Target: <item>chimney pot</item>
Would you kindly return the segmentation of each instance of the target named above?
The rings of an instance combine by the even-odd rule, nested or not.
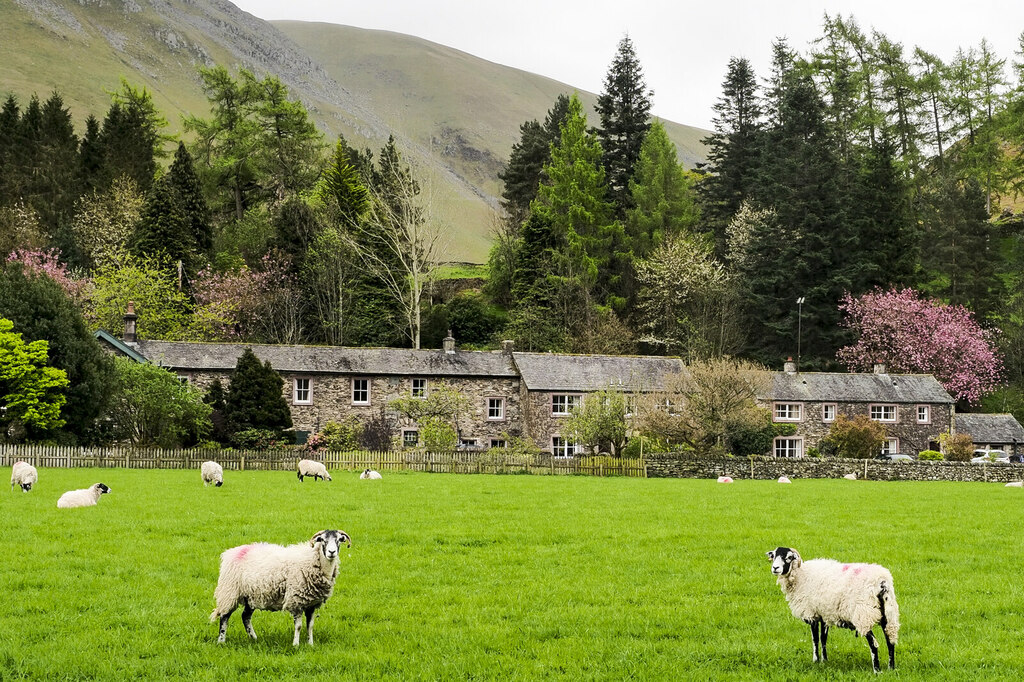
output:
[[[784,364],[784,369],[785,373],[790,374],[797,374],[797,369],[796,364],[791,356],[789,356]]]
[[[137,316],[134,311],[134,305],[133,301],[129,301],[127,305],[127,309],[123,318],[124,322],[124,328],[123,341],[127,343],[134,343],[137,341],[136,332],[136,324]]]
[[[450,328],[448,331],[448,336],[443,339],[443,349],[446,354],[455,354],[455,340],[452,334],[452,330]]]
[[[501,344],[501,349],[503,354],[510,355],[514,352],[514,340],[503,340]]]
[[[887,374],[886,364],[882,362],[876,362],[873,366],[873,373],[877,375],[883,375]]]

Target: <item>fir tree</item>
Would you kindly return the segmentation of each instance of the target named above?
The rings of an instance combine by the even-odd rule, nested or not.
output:
[[[157,257],[168,267],[177,268],[179,261],[184,272],[191,273],[196,246],[190,223],[181,208],[181,201],[175,188],[167,176],[155,183],[149,193],[138,224],[131,239],[130,250],[136,255]]]
[[[78,182],[83,194],[100,188],[102,183],[101,176],[104,164],[103,150],[100,138],[100,123],[92,114],[86,120],[86,129],[79,146],[78,155]]]
[[[246,348],[240,357],[232,374],[225,401],[224,412],[229,431],[233,434],[246,429],[257,429],[281,432],[292,427],[292,420],[288,405],[283,395],[284,381],[268,361],[261,365],[251,348]]]
[[[212,245],[212,229],[209,212],[198,177],[195,172],[191,156],[182,142],[180,141],[168,174],[169,181],[176,191],[180,209],[190,223],[189,231],[196,247],[202,253],[208,252]]]
[[[369,201],[369,193],[363,181],[363,175],[354,163],[353,152],[346,143],[343,137],[339,136],[332,155],[322,174],[317,189],[318,196],[335,210],[342,225],[350,226],[358,222],[368,209]]]

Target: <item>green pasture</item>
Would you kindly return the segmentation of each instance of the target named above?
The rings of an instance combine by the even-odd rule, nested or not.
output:
[[[476,679],[796,680],[873,679],[867,645],[847,631],[833,630],[827,665],[812,665],[809,628],[791,617],[763,553],[779,544],[795,547],[805,556],[885,563],[894,575],[903,623],[895,673],[883,672],[885,678],[908,680],[1018,679],[1023,673],[1024,580],[1020,565],[1024,491],[992,484],[796,480],[792,485],[745,481],[726,486],[713,481],[386,473],[384,481],[360,481],[354,472],[335,471],[332,483],[300,482],[289,472],[227,472],[224,488],[203,488],[198,471],[43,469],[32,493],[0,492],[0,680],[231,679]],[[247,640],[236,612],[225,645],[216,645],[217,627],[209,621],[221,550],[254,541],[289,543],[307,540],[322,528],[340,528],[352,536],[334,593],[317,620],[316,646],[293,649],[290,616],[258,611],[253,620],[259,641]],[[100,481],[113,489],[96,507],[58,511],[54,503],[62,492]]]

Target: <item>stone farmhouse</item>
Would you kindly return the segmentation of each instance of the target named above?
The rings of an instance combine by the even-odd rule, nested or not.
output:
[[[1024,428],[1012,414],[997,414],[965,413],[955,415],[957,432],[971,434],[974,448],[988,450],[1001,450],[1011,456],[1024,455]]]
[[[501,351],[469,351],[456,349],[454,337],[445,338],[443,349],[409,349],[182,342],[135,339],[134,313],[128,312],[124,337],[120,340],[104,331],[95,332],[98,340],[110,352],[161,365],[204,391],[218,377],[226,387],[242,351],[250,346],[261,362],[269,361],[284,379],[284,391],[299,439],[322,429],[328,422],[375,415],[397,397],[425,397],[443,382],[470,398],[472,408],[457,426],[461,448],[505,447],[508,437],[525,437],[556,456],[571,456],[579,449],[563,431],[565,420],[592,392],[612,387],[634,395],[662,390],[665,377],[686,370],[679,358],[644,356],[607,356],[517,352],[510,340],[503,343]],[[780,457],[801,457],[822,441],[838,414],[853,418],[860,413],[886,425],[887,437],[883,452],[916,452],[937,446],[938,435],[956,429],[954,401],[932,375],[888,374],[880,364],[873,373],[800,373],[790,360],[782,372],[774,372],[769,393],[758,397],[761,404],[771,410],[774,422],[794,424],[796,433],[774,439],[773,454]],[[398,427],[403,445],[413,447],[420,441],[416,423],[400,420]]]

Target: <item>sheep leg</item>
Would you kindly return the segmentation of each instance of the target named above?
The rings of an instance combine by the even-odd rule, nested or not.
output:
[[[895,645],[892,641],[887,631],[886,632],[883,628],[883,632],[887,646],[889,657],[889,668],[894,670],[895,666]]]
[[[821,657],[821,660],[827,662],[827,640],[829,627],[826,623],[822,622],[820,628]]]
[[[219,622],[219,632],[218,643],[224,643],[226,640],[226,632],[229,619],[235,608],[232,609],[221,615]]]
[[[865,636],[866,641],[871,651],[873,669],[876,673],[880,671],[880,669],[877,643],[872,632],[869,630]]]
[[[245,602],[241,618],[245,630],[252,640],[256,640],[257,638],[251,623],[251,619],[255,609],[247,602]]]
[[[307,633],[308,639],[308,644],[312,646],[314,644],[313,639],[313,629],[316,613],[316,608],[310,608],[305,611]]]
[[[819,634],[819,620],[812,620],[810,624],[812,636],[812,662],[819,662],[819,647],[820,643]]]
[[[302,612],[293,612],[294,626],[294,631],[293,646],[298,647],[300,643],[300,634],[302,623]]]

